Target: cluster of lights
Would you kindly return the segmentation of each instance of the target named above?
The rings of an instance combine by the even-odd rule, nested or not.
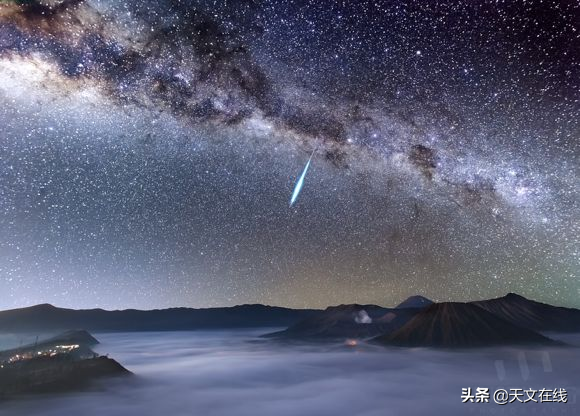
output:
[[[37,351],[36,354],[31,352],[32,353],[17,354],[9,358],[6,362],[10,364],[11,363],[32,359],[32,358],[44,356],[45,357],[53,357],[59,354],[68,353],[72,352],[74,350],[79,348],[79,344],[74,344],[70,345],[58,345],[51,349],[41,351]],[[5,367],[2,364],[0,367],[1,368]]]

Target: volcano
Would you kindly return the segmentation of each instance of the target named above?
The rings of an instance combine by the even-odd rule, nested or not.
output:
[[[571,308],[559,307],[534,301],[514,293],[510,293],[503,297],[487,300],[470,302],[473,304],[480,307],[509,322],[516,325],[538,331],[569,332],[580,332],[580,310]]]
[[[431,305],[420,312],[401,328],[394,332],[374,339],[381,344],[410,347],[428,347],[461,348],[517,344],[533,344],[546,345],[557,344],[556,342],[532,330],[518,326],[497,316],[490,312],[473,304],[466,303],[446,302]]]
[[[421,308],[426,307],[434,303],[433,301],[425,297],[418,295],[414,295],[416,296],[411,296],[397,306],[396,307],[397,309],[410,308]]]
[[[399,328],[422,309],[415,308],[393,309],[380,307],[375,305],[369,305],[349,304],[330,307],[309,318],[303,320],[283,331],[266,335],[275,338],[310,339],[338,339],[353,338],[358,339],[371,338],[382,334],[389,333]]]

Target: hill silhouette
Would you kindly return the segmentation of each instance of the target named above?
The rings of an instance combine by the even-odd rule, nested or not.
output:
[[[293,309],[260,305],[243,305],[231,307],[197,309],[189,308],[175,308],[152,310],[137,310],[131,309],[110,311],[99,309],[78,310],[61,308],[48,304],[42,304],[30,307],[8,310],[0,312],[0,331],[11,332],[39,332],[64,331],[73,328],[83,328],[89,331],[156,331],[256,327],[282,327],[291,325],[305,318],[313,315],[317,311],[313,310]]]
[[[580,310],[571,308],[559,307],[531,300],[514,293],[508,293],[505,297],[487,300],[470,302],[484,309],[503,319],[516,325],[539,331],[570,332],[580,332]]]
[[[556,345],[556,342],[532,330],[518,326],[501,318],[486,310],[470,303],[447,302],[434,304],[424,309],[398,330],[392,333],[378,337],[375,341],[383,344],[408,347],[434,347],[455,348],[478,347],[500,345],[523,344]]]
[[[330,307],[289,327],[285,330],[266,335],[267,337],[278,338],[311,340],[318,339],[340,339],[355,338],[360,339],[369,338],[392,331],[399,328],[421,310],[420,308],[405,308],[397,309],[385,308],[374,305],[365,305],[351,304]]]

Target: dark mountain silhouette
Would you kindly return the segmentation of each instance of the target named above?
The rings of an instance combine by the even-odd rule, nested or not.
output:
[[[576,332],[580,331],[580,310],[570,308],[558,307],[534,301],[513,293],[510,293],[505,296],[500,298],[481,301],[470,302],[490,312],[499,317],[516,325],[539,331],[572,332]]]
[[[517,344],[535,344],[548,345],[557,343],[544,336],[533,331],[513,324],[476,305],[468,303],[445,302],[434,304],[422,310],[400,329],[392,333],[378,337],[374,340],[382,344],[409,347],[430,347],[459,348]]]
[[[0,312],[0,331],[13,332],[44,332],[62,330],[66,330],[70,328],[84,328],[89,331],[153,331],[207,329],[221,328],[264,327],[288,326],[315,314],[315,310],[300,310],[260,305],[245,305],[230,307],[201,309],[183,308],[175,308],[143,311],[139,310],[124,310],[108,311],[100,309],[76,310],[60,308],[47,304],[10,310]]]
[[[144,311],[140,310],[105,311],[101,309],[79,310],[65,309],[46,304],[0,312],[0,331],[13,332],[36,332],[43,333],[71,328],[85,328],[91,331],[150,331],[258,327],[289,327],[283,331],[267,335],[276,338],[299,339],[329,339],[370,338],[382,335],[388,335],[400,329],[422,311],[438,311],[437,303],[426,306],[431,301],[421,296],[412,296],[395,308],[385,308],[374,305],[342,305],[321,310],[298,310],[260,305],[244,305],[232,307],[199,309],[177,308]],[[438,327],[431,328],[432,337],[438,329],[446,342],[457,339],[463,343],[473,338],[473,344],[486,343],[485,339],[494,340],[494,336],[502,333],[506,323],[536,331],[580,331],[580,310],[553,306],[529,300],[511,293],[501,298],[467,303],[490,314],[477,313],[477,309],[455,306],[447,311],[445,316],[436,314],[441,321],[433,321]],[[476,331],[471,325],[481,328],[482,319],[492,330],[494,324],[501,325],[494,334],[490,331],[479,338],[470,332],[464,334],[465,341],[461,337],[461,331]],[[493,321],[489,314],[500,320]],[[419,307],[405,307],[409,305],[419,305]],[[422,313],[421,319],[427,319]],[[461,316],[462,310],[467,315]]]
[[[33,354],[37,351],[52,349],[59,345],[79,345],[79,348],[75,349],[75,355],[93,355],[91,348],[93,346],[99,344],[99,341],[86,331],[82,330],[71,330],[41,341],[21,346],[8,350],[0,351],[0,362],[16,354]]]
[[[374,305],[364,305],[353,304],[349,305],[342,305],[328,308],[291,326],[286,330],[266,335],[265,337],[293,339],[331,339],[368,338],[389,332],[399,328],[421,310],[416,308],[394,309],[384,308]]]
[[[408,298],[397,306],[396,307],[397,309],[408,308],[422,308],[430,305],[434,303],[434,302],[429,299],[419,295],[415,295]]]
[[[86,331],[68,331],[54,337],[10,350],[0,351],[0,400],[13,398],[21,395],[37,393],[66,392],[84,389],[97,379],[104,377],[130,375],[131,373],[116,361],[107,357],[99,356],[89,348],[99,342]]]
[[[28,360],[0,368],[0,402],[4,399],[10,399],[18,396],[39,393],[62,393],[81,390],[87,388],[96,380],[105,377],[113,377],[133,374],[115,360],[103,356],[80,360],[71,360],[63,355],[55,357],[41,357]]]

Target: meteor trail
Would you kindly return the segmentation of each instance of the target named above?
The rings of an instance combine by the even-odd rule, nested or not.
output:
[[[308,160],[308,161],[295,185],[290,202],[289,206],[292,207],[294,203],[295,203],[300,193],[303,186],[305,177],[311,162],[313,156],[317,149],[318,148],[315,148],[312,153]]]

